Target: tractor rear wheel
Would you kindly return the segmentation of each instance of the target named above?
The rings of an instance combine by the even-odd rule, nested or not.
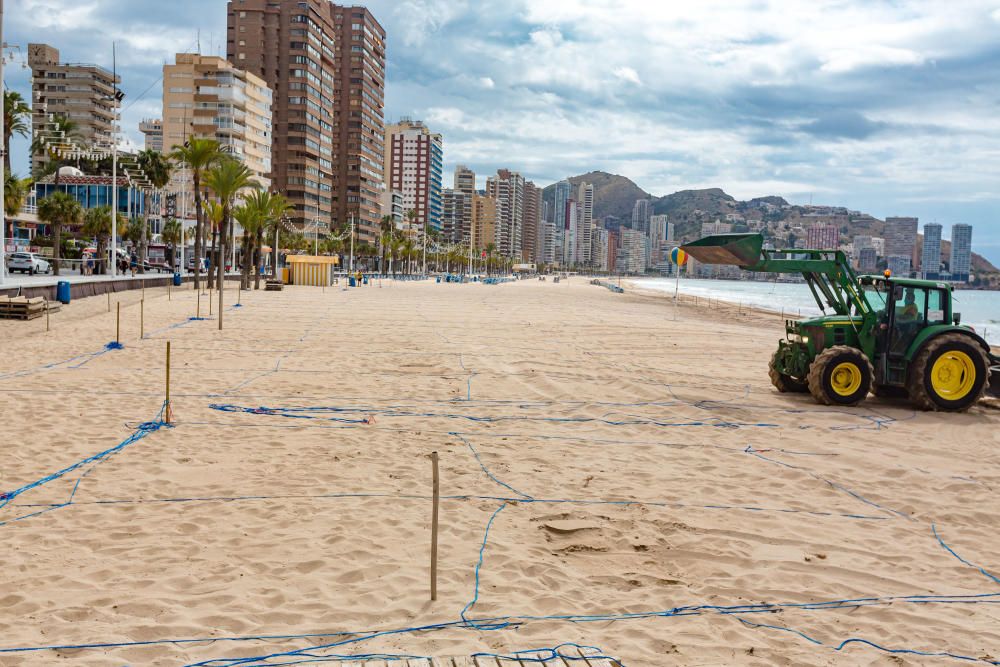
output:
[[[870,361],[862,351],[848,346],[835,346],[824,351],[818,355],[811,365],[808,377],[808,386],[810,392],[817,402],[827,405],[853,406],[865,399],[872,389],[874,370]]]
[[[961,334],[943,334],[931,340],[916,357],[911,364],[907,387],[911,401],[921,409],[931,411],[965,411],[980,400],[988,385],[989,368],[985,352],[975,341]]]
[[[769,364],[769,377],[774,387],[781,393],[804,393],[808,391],[808,386],[807,381],[785,374],[779,371],[777,367],[777,361],[780,350],[774,353]]]

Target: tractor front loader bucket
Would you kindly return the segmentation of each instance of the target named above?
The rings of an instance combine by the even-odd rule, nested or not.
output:
[[[741,233],[739,234],[722,234],[709,236],[682,246],[682,250],[701,263],[719,265],[734,265],[742,267],[757,265],[762,259],[763,236],[755,233]]]

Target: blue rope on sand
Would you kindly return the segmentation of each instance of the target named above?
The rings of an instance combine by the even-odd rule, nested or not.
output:
[[[15,499],[25,493],[43,486],[59,479],[85,466],[92,464],[99,464],[140,440],[164,427],[171,427],[162,419],[168,403],[164,402],[154,420],[142,423],[125,439],[115,446],[81,460],[69,466],[16,489],[0,493],[0,509],[8,505]],[[0,522],[0,526],[23,519],[67,506],[71,504],[80,483],[95,468],[91,468],[78,479],[67,502],[60,504],[54,505],[45,510],[6,521]]]
[[[953,556],[962,563],[970,567],[977,569],[980,573],[994,582],[1000,584],[1000,578],[985,570],[985,569],[970,562],[958,554],[948,545],[943,540],[936,529],[936,525],[932,523],[932,531],[939,544]]]

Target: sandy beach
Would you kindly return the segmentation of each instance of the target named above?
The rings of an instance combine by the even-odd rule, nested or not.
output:
[[[107,351],[116,323],[104,296],[74,302],[46,321],[0,322],[6,354],[0,360],[0,534],[4,551],[0,593],[0,665],[232,665],[296,664],[348,656],[499,656],[572,644],[594,647],[628,667],[679,665],[920,665],[1000,662],[1000,410],[984,404],[963,415],[915,412],[906,402],[872,398],[852,410],[817,406],[808,395],[778,395],[767,380],[767,361],[784,329],[779,316],[683,304],[677,312],[666,298],[629,291],[620,295],[581,279],[496,285],[387,282],[353,290],[290,287],[279,293],[243,293],[239,309],[227,305],[221,333],[214,317],[196,321],[193,290],[146,290],[143,340],[139,338],[139,291],[120,294],[123,349]],[[440,455],[442,496],[438,601],[429,601],[431,452]],[[167,340],[171,342],[172,425],[160,425]]]

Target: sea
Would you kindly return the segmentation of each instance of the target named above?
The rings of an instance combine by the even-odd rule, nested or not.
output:
[[[681,278],[679,282],[680,294],[712,298],[777,311],[783,310],[791,317],[820,315],[820,311],[806,283],[765,282],[725,280],[691,279]],[[954,290],[953,295],[953,311],[961,314],[961,323],[970,325],[992,345],[1000,346],[1000,291]],[[629,281],[642,288],[673,294],[676,281],[672,278],[634,278]]]

